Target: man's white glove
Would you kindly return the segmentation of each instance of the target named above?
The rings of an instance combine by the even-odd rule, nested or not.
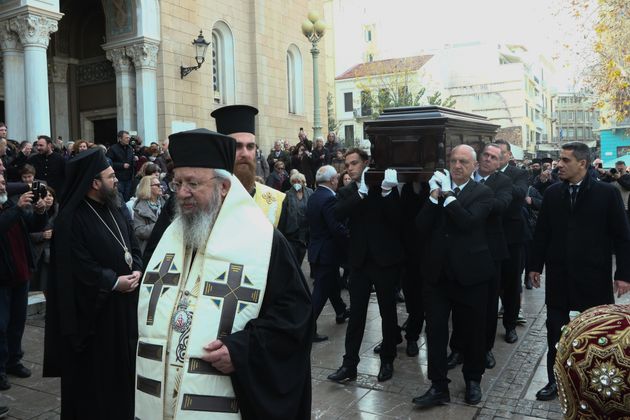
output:
[[[363,172],[361,176],[361,180],[359,185],[358,192],[362,195],[367,195],[369,190],[369,188],[365,181],[365,174],[368,170],[370,168],[366,167]]]
[[[397,175],[397,171],[394,169],[386,169],[384,174],[384,178],[380,187],[384,190],[388,191],[397,186],[398,184]]]
[[[451,179],[449,171],[445,169],[444,172],[444,176],[441,184],[443,188],[441,188],[443,193],[452,192],[452,186]]]
[[[432,192],[435,190],[440,188],[440,185],[439,185],[436,177],[435,174],[429,179],[430,192]]]

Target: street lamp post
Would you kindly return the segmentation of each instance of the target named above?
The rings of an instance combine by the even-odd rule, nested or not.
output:
[[[322,128],[321,123],[319,91],[319,79],[318,62],[319,50],[317,46],[318,43],[324,35],[326,27],[325,23],[319,16],[317,12],[311,11],[308,15],[308,19],[302,23],[302,32],[312,44],[311,52],[313,59],[313,86],[314,116],[313,125],[314,135],[313,140],[322,135],[321,130]]]

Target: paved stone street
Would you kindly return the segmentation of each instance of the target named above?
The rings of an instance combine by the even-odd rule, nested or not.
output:
[[[546,344],[545,329],[544,293],[541,289],[523,291],[523,309],[528,321],[526,325],[518,327],[519,341],[511,346],[503,341],[503,327],[499,327],[494,353],[498,365],[485,373],[482,384],[484,399],[475,407],[464,403],[464,382],[459,368],[450,372],[451,403],[445,406],[422,411],[414,408],[411,399],[428,389],[425,337],[420,338],[420,355],[413,358],[406,356],[403,343],[399,346],[393,379],[381,384],[376,379],[380,364],[378,356],[373,353],[373,348],[381,339],[379,314],[374,293],[370,304],[357,381],[344,386],[325,380],[327,376],[339,367],[344,350],[345,325],[335,325],[333,309],[328,304],[319,320],[319,333],[330,336],[327,342],[314,344],[312,353],[313,399],[312,419],[388,419],[392,418],[463,419],[483,419],[504,418],[523,419],[540,418],[561,419],[559,402],[537,402],[535,392],[546,383],[545,358]],[[59,380],[41,378],[44,332],[42,315],[33,314],[29,319],[23,343],[25,351],[24,364],[33,370],[33,377],[26,379],[9,378],[13,385],[10,390],[0,393],[0,404],[11,406],[11,419],[35,419],[40,420],[59,419]],[[403,303],[398,306],[400,324],[407,318]],[[624,296],[620,301],[626,304],[630,303],[630,296]],[[347,302],[347,292],[343,297]]]

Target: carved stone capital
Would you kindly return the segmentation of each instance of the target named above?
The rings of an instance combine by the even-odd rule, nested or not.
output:
[[[141,43],[125,47],[126,54],[132,59],[136,68],[142,68],[157,69],[157,56],[159,48],[158,45],[150,43]]]
[[[126,55],[125,47],[111,49],[106,51],[106,58],[111,61],[113,66],[116,73],[129,72],[131,68],[131,61],[130,57]]]
[[[10,24],[8,20],[6,21],[0,22],[0,47],[3,51],[8,50],[20,50],[21,48],[19,37],[16,33],[11,30]]]
[[[25,46],[39,46],[45,48],[49,46],[50,34],[58,30],[58,21],[47,17],[32,14],[26,14],[10,19],[10,26],[11,30],[17,33],[21,42]]]

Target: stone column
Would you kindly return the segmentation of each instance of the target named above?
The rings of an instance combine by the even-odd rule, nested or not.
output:
[[[136,130],[136,123],[134,118],[134,108],[135,106],[134,99],[135,79],[132,73],[132,64],[131,60],[126,54],[124,47],[111,49],[106,51],[106,56],[108,60],[112,61],[116,76],[117,123],[118,130]]]
[[[65,143],[71,140],[70,135],[69,112],[68,84],[67,79],[68,62],[58,59],[53,59],[53,63],[50,69],[52,85],[52,106],[54,118],[53,120],[54,132],[54,136],[62,136]]]
[[[40,134],[51,135],[48,81],[47,58],[46,53],[49,42],[50,33],[56,32],[58,28],[56,20],[50,18],[29,13],[10,20],[10,28],[18,34],[24,50],[25,86],[26,110],[26,129],[27,139],[34,140]]]
[[[24,116],[26,111],[25,104],[24,58],[24,53],[17,34],[11,31],[9,21],[0,22],[0,46],[2,50],[4,73],[4,82],[5,122],[8,128],[8,137],[19,141],[27,139],[26,124]]]
[[[159,141],[158,132],[157,105],[157,61],[158,45],[154,43],[145,42],[126,47],[126,54],[132,58],[136,71],[137,131],[142,138],[145,145],[155,141]]]

